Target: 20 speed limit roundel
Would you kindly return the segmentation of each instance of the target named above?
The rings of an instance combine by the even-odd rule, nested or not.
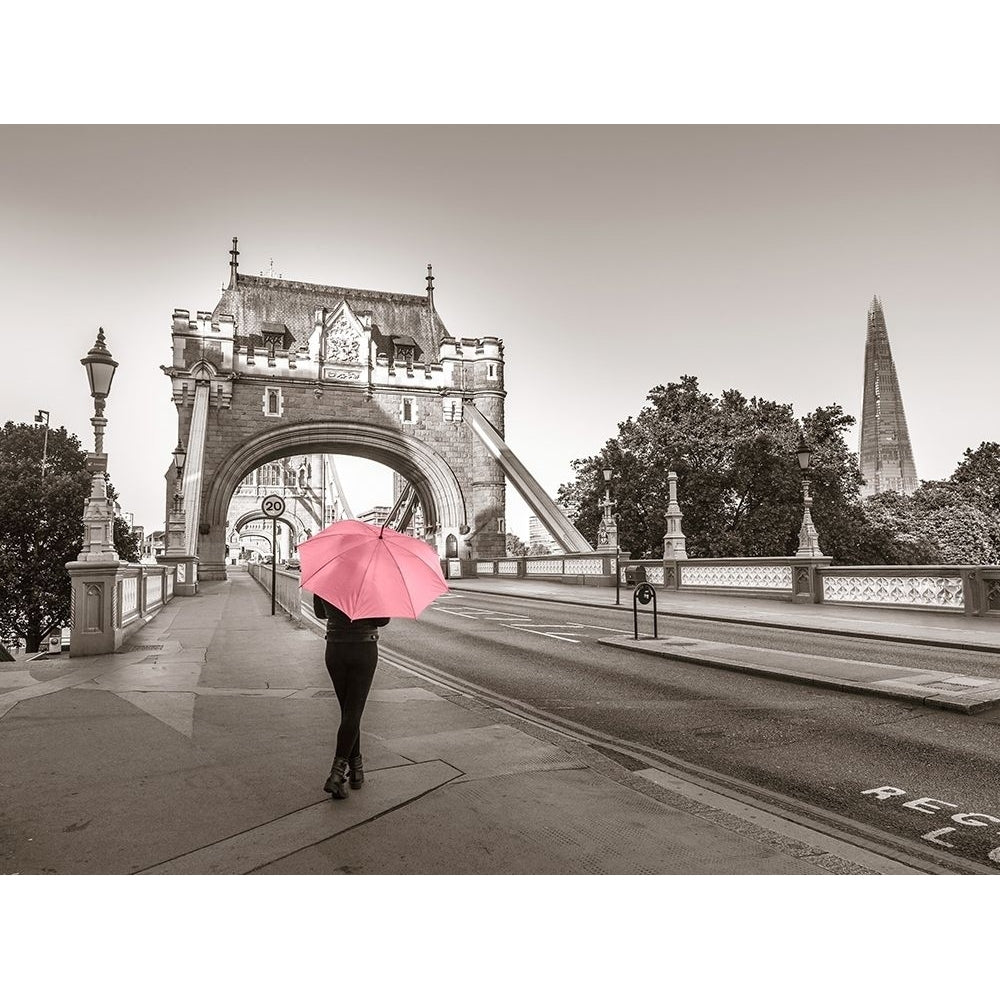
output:
[[[278,495],[273,494],[267,496],[262,502],[262,510],[265,516],[271,518],[276,518],[280,517],[284,514],[286,507],[284,499]]]

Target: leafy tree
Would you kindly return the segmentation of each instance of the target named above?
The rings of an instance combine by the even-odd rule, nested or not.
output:
[[[996,564],[1000,559],[1000,531],[996,511],[990,508],[979,489],[970,490],[968,481],[956,481],[956,472],[948,481],[925,482],[910,496],[892,492],[881,493],[866,502],[866,512],[871,522],[883,525],[895,538],[898,556],[894,561],[904,564],[922,565],[933,564]]]
[[[506,535],[506,546],[505,550],[508,557],[520,557],[528,554],[528,546],[515,534],[508,532]]]
[[[959,489],[966,498],[974,502],[985,511],[992,511],[1000,519],[1000,442],[982,442],[976,450],[966,449],[961,461],[950,479],[951,483]]]
[[[77,558],[83,542],[83,509],[90,490],[90,476],[86,468],[86,456],[78,439],[63,428],[49,429],[46,474],[41,476],[44,428],[7,421],[0,431],[0,631],[24,638],[27,651],[36,651],[49,629],[68,623],[70,607],[70,580],[64,564]],[[136,542],[123,518],[116,518],[115,540],[122,539],[121,558],[134,559],[138,555]]]
[[[837,404],[819,408],[798,422],[790,406],[727,390],[718,398],[702,391],[695,376],[683,376],[679,382],[653,387],[640,414],[625,420],[598,455],[572,462],[576,480],[559,487],[558,501],[577,513],[573,521],[584,536],[596,539],[605,485],[601,469],[611,468],[621,548],[641,558],[661,557],[669,495],[668,472],[676,470],[688,552],[692,557],[771,556],[795,552],[802,515],[801,478],[794,452],[802,430],[814,451],[812,476],[813,516],[825,552],[841,563],[875,560],[892,552],[892,537],[866,523],[860,497],[861,478],[856,457],[847,447],[843,433],[855,423]]]
[[[542,556],[551,554],[549,546],[539,542],[535,542],[530,545],[527,551],[527,555],[532,556]]]

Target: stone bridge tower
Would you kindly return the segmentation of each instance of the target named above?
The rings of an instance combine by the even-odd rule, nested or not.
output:
[[[185,547],[188,557],[197,557],[201,579],[225,579],[227,509],[235,491],[253,468],[291,456],[336,453],[367,458],[391,467],[414,488],[423,513],[427,539],[445,558],[490,559],[505,555],[504,359],[502,342],[495,337],[454,338],[435,309],[430,265],[425,295],[373,291],[247,275],[237,271],[238,249],[234,238],[228,286],[212,312],[173,312],[173,364],[162,369],[171,380],[181,439],[188,450],[184,473]]]

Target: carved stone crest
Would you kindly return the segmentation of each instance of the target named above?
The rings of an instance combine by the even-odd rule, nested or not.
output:
[[[326,331],[325,356],[327,361],[342,364],[360,364],[360,350],[359,335],[350,320],[342,314]]]

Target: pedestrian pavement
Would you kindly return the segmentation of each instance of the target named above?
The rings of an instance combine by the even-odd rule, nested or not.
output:
[[[368,782],[341,802],[321,792],[330,765],[339,713],[323,664],[324,642],[313,630],[281,613],[271,618],[266,593],[243,571],[227,581],[202,583],[198,596],[176,598],[117,654],[2,664],[0,694],[0,870],[5,874],[419,874],[913,874],[917,870],[878,852],[805,827],[653,766],[634,773],[587,744],[434,684],[393,662],[392,624],[382,631],[382,658],[362,726]]]
[[[854,606],[827,604],[800,604],[780,600],[709,593],[656,589],[657,608],[660,615],[674,615],[728,623],[742,623],[868,639],[879,639],[1000,654],[1000,615],[974,616],[951,610],[902,609],[879,606]],[[615,606],[616,588],[579,585],[534,580],[494,578],[449,579],[451,590],[515,596],[600,607]],[[634,587],[620,587],[620,604],[631,611]],[[639,607],[641,614],[648,614],[651,607]]]

